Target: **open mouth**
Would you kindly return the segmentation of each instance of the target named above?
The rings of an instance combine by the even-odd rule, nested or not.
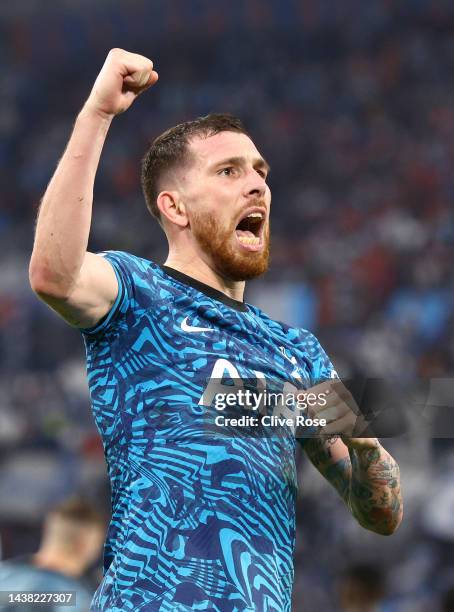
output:
[[[241,219],[236,228],[235,232],[238,240],[241,244],[251,246],[260,247],[262,242],[262,232],[265,221],[265,214],[261,211],[252,211],[247,214]]]

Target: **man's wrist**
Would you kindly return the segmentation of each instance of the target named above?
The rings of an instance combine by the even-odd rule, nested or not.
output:
[[[106,113],[95,106],[88,99],[85,103],[78,115],[78,119],[87,119],[92,120],[99,121],[109,126],[115,116],[114,114],[110,114]]]

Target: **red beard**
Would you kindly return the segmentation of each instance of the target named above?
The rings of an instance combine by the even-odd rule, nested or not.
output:
[[[217,273],[224,278],[234,281],[243,281],[255,278],[267,271],[269,262],[269,224],[265,228],[262,239],[264,247],[258,252],[242,252],[240,243],[236,240],[235,227],[224,229],[218,226],[216,217],[210,213],[196,213],[191,224],[193,234],[201,248],[209,257]]]

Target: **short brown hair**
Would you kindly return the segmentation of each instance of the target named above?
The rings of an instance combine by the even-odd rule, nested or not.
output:
[[[86,500],[79,497],[72,497],[65,500],[50,510],[48,516],[51,517],[58,517],[66,521],[83,525],[90,525],[105,526],[106,522],[106,518],[103,512],[101,512]]]
[[[169,129],[155,139],[150,146],[142,161],[141,183],[148,209],[153,216],[160,220],[160,212],[157,205],[157,200],[160,190],[160,180],[165,173],[179,165],[186,163],[190,159],[188,146],[191,139],[197,136],[202,137],[209,137],[224,131],[231,131],[249,135],[241,121],[231,114],[212,114],[182,123]]]

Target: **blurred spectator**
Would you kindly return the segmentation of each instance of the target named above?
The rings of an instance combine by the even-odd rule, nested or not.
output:
[[[368,564],[357,564],[349,567],[343,574],[340,580],[339,589],[339,593],[340,609],[344,612],[378,612],[385,609],[381,607],[385,594],[385,582],[383,573],[379,567]]]
[[[93,592],[83,579],[83,575],[100,555],[106,527],[104,518],[86,502],[75,498],[66,501],[50,511],[45,520],[41,544],[39,550],[34,554],[8,560],[0,563],[0,591],[57,592],[61,593],[75,591],[76,605],[70,609],[86,612],[89,607]],[[0,605],[0,611],[10,612],[27,609],[22,602],[8,605]],[[64,606],[39,604],[39,608],[54,612],[68,609]]]

